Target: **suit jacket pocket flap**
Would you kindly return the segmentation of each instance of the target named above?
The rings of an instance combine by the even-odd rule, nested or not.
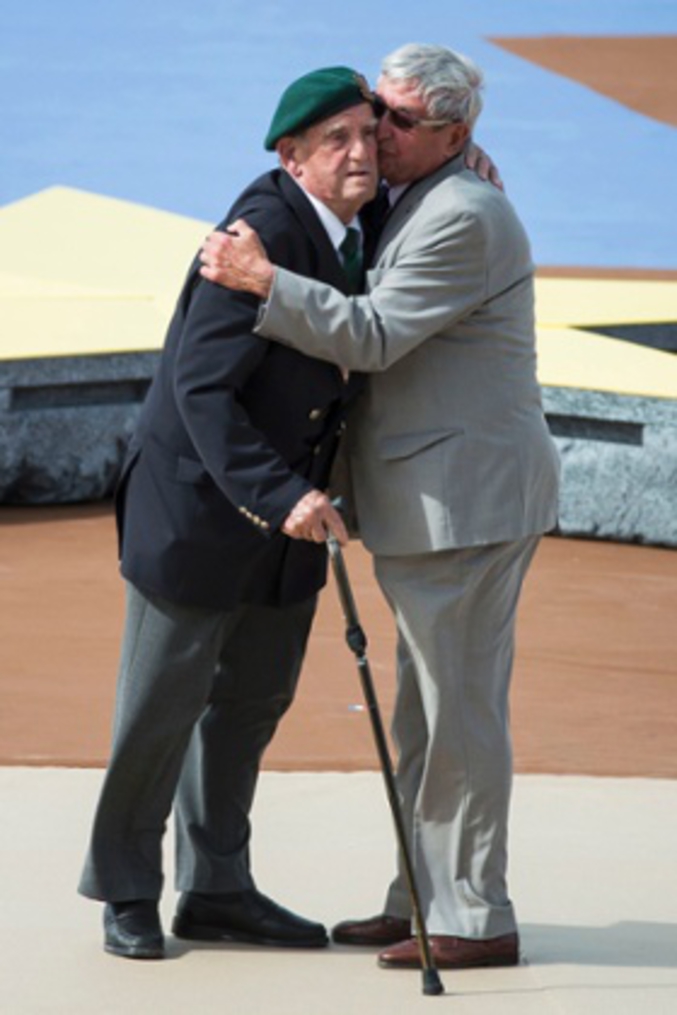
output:
[[[383,460],[394,460],[408,458],[445,440],[463,433],[463,428],[457,427],[439,430],[393,435],[381,439],[379,446],[380,455]]]

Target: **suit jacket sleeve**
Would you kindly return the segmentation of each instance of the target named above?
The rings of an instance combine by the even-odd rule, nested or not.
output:
[[[469,211],[453,218],[445,208],[440,214],[423,222],[390,267],[372,269],[368,274],[369,296],[346,297],[331,287],[278,268],[268,302],[263,308],[256,329],[259,334],[282,341],[309,355],[334,362],[347,369],[368,372],[383,371],[431,337],[470,313],[486,299],[486,246],[485,226],[480,217]]]

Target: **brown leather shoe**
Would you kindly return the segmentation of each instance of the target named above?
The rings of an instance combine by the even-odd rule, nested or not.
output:
[[[442,935],[431,935],[429,941],[434,964],[440,969],[457,969],[494,966],[510,966],[517,965],[519,961],[519,940],[516,932],[489,939],[468,939],[459,937]],[[378,957],[379,965],[385,968],[421,968],[420,952],[417,939],[411,938],[383,950]]]
[[[332,932],[332,938],[334,942],[339,944],[380,947],[397,943],[409,938],[411,934],[411,921],[407,919],[391,917],[385,914],[381,914],[374,917],[357,921],[344,921],[335,926]]]

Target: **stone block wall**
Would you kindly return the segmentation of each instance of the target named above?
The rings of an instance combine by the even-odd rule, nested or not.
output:
[[[111,497],[126,448],[160,353],[141,353],[2,362],[0,366],[0,504],[61,504],[101,500]],[[562,470],[559,533],[565,535],[677,547],[677,401],[621,395],[547,386],[543,393],[546,416],[561,456]]]

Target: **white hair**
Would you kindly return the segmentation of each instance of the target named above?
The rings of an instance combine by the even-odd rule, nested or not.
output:
[[[384,58],[381,68],[383,75],[393,80],[410,81],[418,86],[417,90],[426,105],[430,118],[466,123],[471,131],[482,108],[483,73],[477,65],[467,57],[440,46],[425,44],[412,43],[403,46]]]

